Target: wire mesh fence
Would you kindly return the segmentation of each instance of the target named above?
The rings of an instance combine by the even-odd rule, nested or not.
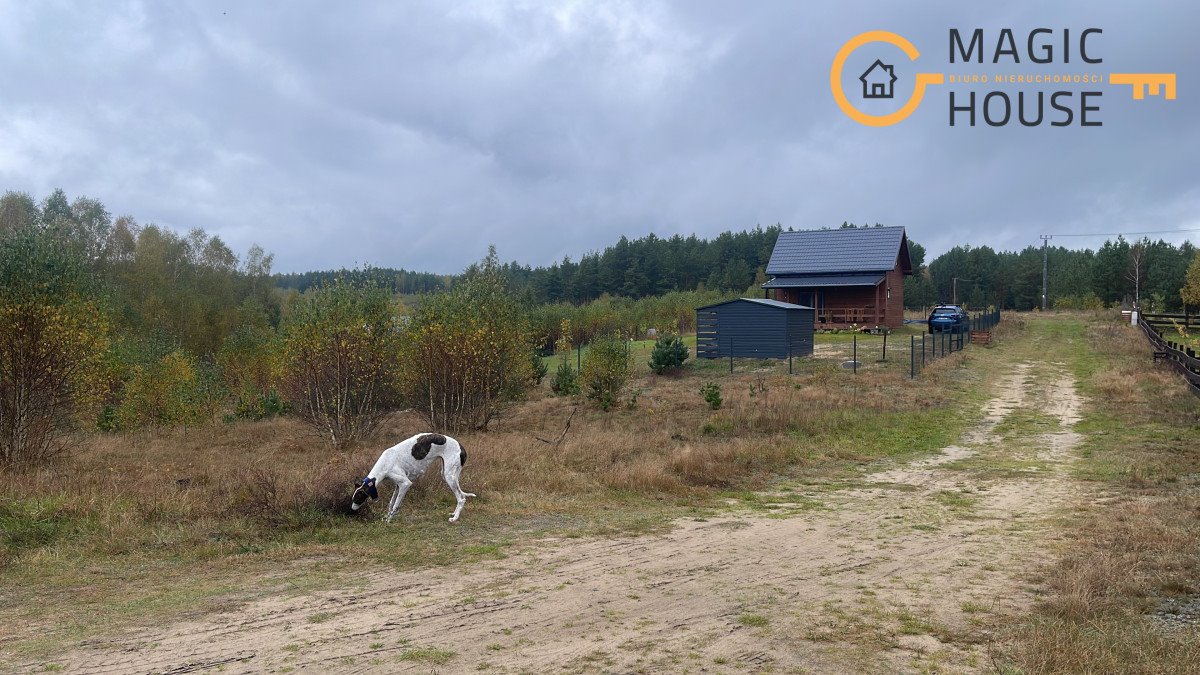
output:
[[[952,329],[930,333],[925,324],[908,324],[900,330],[880,333],[853,332],[816,334],[812,357],[783,359],[746,357],[724,357],[713,359],[698,359],[695,367],[708,372],[802,374],[818,369],[840,368],[853,374],[895,372],[914,378],[926,367],[937,360],[961,351],[972,342],[990,341],[991,330],[1000,322],[1000,311],[970,315],[965,323]]]
[[[966,323],[951,330],[930,333],[924,323],[906,324],[902,329],[881,333],[844,332],[815,334],[812,356],[780,358],[753,355],[732,357],[696,358],[694,344],[690,348],[689,370],[716,375],[723,373],[790,374],[797,375],[810,374],[818,370],[842,369],[852,374],[867,373],[897,373],[914,379],[925,368],[937,360],[961,351],[970,343],[990,339],[991,330],[1000,322],[1000,311],[971,315]],[[654,345],[654,340],[626,340],[626,347],[632,372],[644,371]],[[586,359],[589,345],[574,346],[570,352],[545,357],[551,370],[564,360],[578,371]]]

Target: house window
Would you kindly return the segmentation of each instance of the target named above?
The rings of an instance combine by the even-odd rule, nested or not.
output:
[[[886,297],[890,300],[891,294],[891,290],[890,285],[887,289]]]

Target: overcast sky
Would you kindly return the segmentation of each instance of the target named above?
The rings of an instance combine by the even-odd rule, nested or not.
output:
[[[201,226],[241,252],[254,242],[276,254],[276,270],[289,271],[368,264],[451,273],[480,258],[494,242],[503,258],[538,266],[603,247],[620,236],[712,234],[778,222],[801,230],[852,222],[902,225],[935,255],[958,243],[1010,249],[1038,243],[1042,233],[1200,229],[1199,5],[1190,2],[1050,3],[915,3],[680,2],[142,2],[61,3],[0,0],[0,189],[25,190],[40,199],[55,187],[102,200],[113,213],[183,230]],[[859,32],[880,28],[903,34],[923,52],[917,63],[895,57],[898,96],[916,72],[1074,72],[1071,66],[1004,65],[949,69],[948,28],[984,28],[990,52],[999,28],[1015,28],[1018,45],[1037,26],[1104,29],[1087,46],[1105,62],[1077,72],[1177,72],[1178,99],[1133,101],[1127,89],[1101,85],[1101,128],[949,127],[947,89],[932,88],[915,114],[893,127],[867,128],[842,115],[829,92],[829,67],[839,46]],[[1055,243],[1095,247],[1103,238],[1058,238]]]

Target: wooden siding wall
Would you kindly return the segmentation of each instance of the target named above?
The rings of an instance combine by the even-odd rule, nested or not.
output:
[[[903,325],[904,291],[904,275],[898,262],[896,267],[885,275],[883,282],[875,286],[817,288],[823,295],[823,306],[819,308],[815,319],[825,319],[816,325],[820,327],[841,327],[853,323],[869,326],[877,325],[898,328]],[[774,299],[795,304],[809,305],[813,304],[812,289],[783,288],[774,290]],[[887,292],[890,285],[891,291],[890,299]]]
[[[890,285],[891,293],[890,299],[886,299],[886,320],[885,325],[894,329],[899,328],[903,325],[904,301],[904,274],[898,262],[896,267],[887,273],[884,283],[885,292]]]

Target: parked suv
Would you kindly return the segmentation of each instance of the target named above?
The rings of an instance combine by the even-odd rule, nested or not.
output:
[[[962,307],[955,305],[938,305],[931,313],[928,320],[928,327],[929,333],[942,332],[949,332],[956,333],[966,331],[969,324],[969,317]]]

